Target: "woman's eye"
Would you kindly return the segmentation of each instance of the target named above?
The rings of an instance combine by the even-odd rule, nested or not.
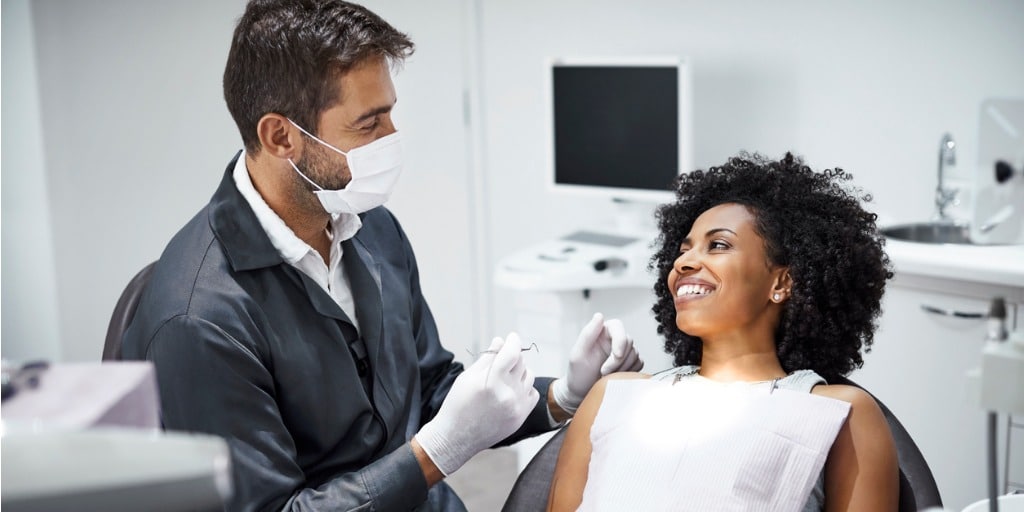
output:
[[[716,249],[728,249],[729,245],[726,243],[722,241],[713,241],[709,244],[709,248],[713,250]]]

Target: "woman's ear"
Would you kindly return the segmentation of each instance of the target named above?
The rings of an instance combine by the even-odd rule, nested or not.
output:
[[[271,155],[283,159],[289,158],[296,159],[301,138],[298,130],[289,121],[286,117],[275,113],[269,113],[262,116],[257,124],[257,133],[262,149]]]
[[[781,303],[788,299],[791,294],[792,284],[792,279],[788,267],[782,267],[777,270],[770,293],[771,293],[770,300],[775,303]]]

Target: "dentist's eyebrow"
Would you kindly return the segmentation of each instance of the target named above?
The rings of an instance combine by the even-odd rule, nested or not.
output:
[[[393,106],[389,105],[387,106],[383,106],[371,109],[360,116],[355,120],[353,124],[357,124],[379,115],[387,113],[392,110]]]

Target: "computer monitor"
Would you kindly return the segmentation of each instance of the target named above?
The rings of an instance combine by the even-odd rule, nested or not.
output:
[[[676,176],[691,169],[693,158],[691,126],[691,91],[687,59],[677,57],[620,58],[552,58],[546,62],[548,129],[548,181],[552,191],[577,193],[645,203],[664,203],[672,200],[671,187]]]

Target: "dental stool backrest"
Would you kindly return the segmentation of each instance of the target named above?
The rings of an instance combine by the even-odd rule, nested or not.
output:
[[[130,281],[122,293],[116,304],[109,323],[102,355],[102,361],[112,361],[121,359],[121,344],[124,333],[134,316],[136,311],[143,291],[151,275],[155,262],[152,262],[141,269]]]

